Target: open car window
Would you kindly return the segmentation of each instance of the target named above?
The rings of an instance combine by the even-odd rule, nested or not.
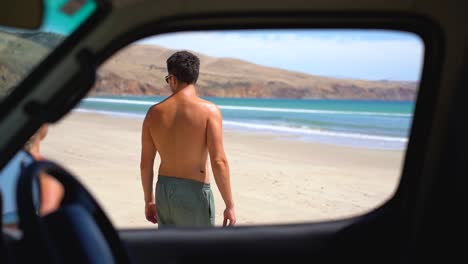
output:
[[[150,107],[166,99],[172,94],[164,78],[167,74],[166,61],[170,55],[179,50],[189,50],[201,58],[200,75],[196,85],[198,95],[219,106],[223,116],[225,150],[230,164],[233,195],[237,211],[238,225],[282,224],[336,220],[363,214],[383,204],[391,197],[398,186],[419,87],[419,81],[423,64],[424,44],[418,36],[412,33],[386,30],[246,30],[231,31],[184,32],[160,35],[133,43],[110,58],[100,67],[94,88],[74,111],[57,124],[51,126],[49,135],[43,142],[44,155],[65,165],[75,172],[103,205],[110,217],[119,228],[140,228],[153,226],[145,218],[140,173],[141,127],[144,116]],[[216,225],[222,225],[224,204],[209,167],[210,180],[214,194]],[[154,185],[157,180],[160,158],[157,154],[154,166]]]
[[[60,0],[44,0],[44,18],[42,26],[37,30],[25,30],[0,26],[0,100],[6,96],[23,80],[69,36],[75,32],[97,9],[96,1]]]

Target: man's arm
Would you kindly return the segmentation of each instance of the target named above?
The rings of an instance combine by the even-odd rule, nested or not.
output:
[[[149,126],[151,109],[147,114],[143,122],[142,129],[141,156],[140,165],[141,179],[143,188],[145,205],[145,215],[147,220],[154,223],[157,223],[157,219],[155,203],[155,197],[153,191],[153,178],[154,174],[153,170],[154,162],[157,150],[155,146],[151,136]]]
[[[229,219],[229,225],[234,225],[236,221],[230,181],[229,165],[224,150],[222,134],[222,116],[218,107],[214,106],[210,109],[211,111],[207,126],[207,144],[211,162],[211,164],[215,180],[226,206],[224,213],[224,217],[223,226],[226,226]]]
[[[61,183],[51,176],[45,173],[41,173],[39,177],[40,181],[41,193],[41,199],[40,214],[43,215],[49,214],[59,208],[63,198],[64,194],[64,189]]]

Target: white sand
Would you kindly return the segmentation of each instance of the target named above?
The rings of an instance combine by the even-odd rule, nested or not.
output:
[[[234,131],[225,131],[224,136],[226,151],[230,163],[233,191],[236,207],[236,212],[239,225],[303,222],[311,222],[342,218],[364,213],[382,204],[392,195],[399,181],[403,155],[403,151],[372,150],[303,142],[278,136]],[[61,164],[75,174],[99,201],[115,225],[120,228],[156,227],[145,220],[143,196],[139,169],[141,120],[86,113],[71,113],[58,124],[50,126],[49,134],[43,142],[41,150],[44,156]],[[221,224],[224,204],[212,177],[212,188],[215,195],[217,224]],[[159,164],[158,158],[155,164],[155,175]]]

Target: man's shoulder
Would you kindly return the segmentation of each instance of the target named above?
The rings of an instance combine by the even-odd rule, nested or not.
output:
[[[161,103],[156,103],[149,107],[146,114],[145,119],[152,118],[153,118],[159,114],[160,113],[161,113],[163,107]]]
[[[220,110],[218,106],[214,103],[208,100],[200,98],[200,100],[203,106],[209,113],[216,114],[220,112]]]
[[[159,111],[161,110],[161,106],[158,102],[157,104],[152,104],[154,105],[150,106],[147,112],[147,114],[148,114]]]
[[[171,96],[170,96],[161,101],[154,104],[149,108],[148,112],[160,112],[165,110],[163,109],[170,108],[174,103],[174,101]]]
[[[156,111],[161,110],[171,105],[172,104],[174,104],[174,100],[173,96],[168,96],[163,100],[152,105],[149,110],[153,110]]]

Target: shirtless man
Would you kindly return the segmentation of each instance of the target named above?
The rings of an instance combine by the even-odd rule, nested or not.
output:
[[[198,78],[200,61],[195,55],[185,51],[181,51],[173,54],[167,61],[168,74],[166,80],[173,94],[162,102],[153,106],[148,110],[142,126],[142,148],[140,168],[144,194],[146,219],[161,226],[171,225],[182,226],[214,226],[214,202],[209,183],[209,174],[207,170],[207,159],[209,153],[215,181],[225,203],[223,226],[236,224],[236,220],[231,190],[228,162],[224,151],[222,135],[222,117],[219,108],[214,104],[198,97],[194,86]],[[155,156],[158,151],[161,159],[155,193],[153,191],[153,167]]]

